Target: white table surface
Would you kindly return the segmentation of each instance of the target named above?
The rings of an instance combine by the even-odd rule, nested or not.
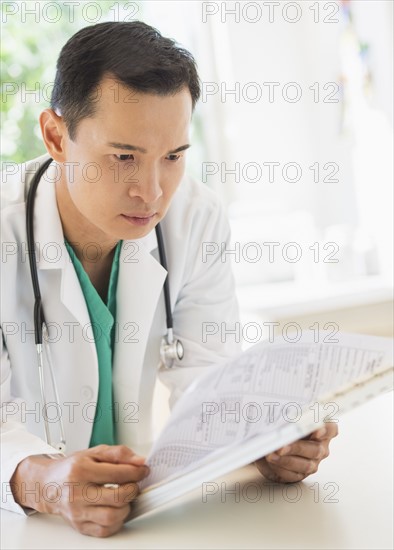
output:
[[[340,435],[331,442],[331,456],[322,463],[318,472],[293,488],[287,485],[266,485],[266,480],[251,466],[236,471],[218,480],[218,489],[223,481],[227,489],[234,488],[234,482],[240,482],[240,502],[235,502],[235,496],[228,493],[225,502],[221,502],[221,491],[202,502],[201,488],[145,516],[132,521],[119,533],[107,539],[94,538],[79,534],[58,517],[39,514],[27,517],[1,510],[1,549],[11,549],[168,548],[223,548],[312,549],[392,549],[393,545],[393,403],[392,393],[380,397],[345,415],[339,423]],[[246,498],[242,498],[242,490],[247,489]],[[298,497],[298,502],[287,502]]]

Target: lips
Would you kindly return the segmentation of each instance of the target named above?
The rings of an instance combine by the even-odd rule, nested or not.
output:
[[[133,213],[131,214],[122,214],[130,218],[140,218],[144,219],[152,217],[155,213],[156,212],[153,212],[149,214],[137,214]]]
[[[135,215],[130,216],[125,214],[120,215],[127,223],[138,226],[144,226],[150,224],[155,217],[157,213],[154,213],[148,216],[145,214],[137,216]]]

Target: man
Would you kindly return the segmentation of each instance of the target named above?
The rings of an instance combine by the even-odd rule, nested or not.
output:
[[[2,506],[21,513],[42,512],[60,514],[78,531],[92,536],[108,536],[118,531],[130,515],[130,503],[138,492],[137,483],[149,473],[141,455],[151,442],[151,410],[156,374],[171,391],[171,406],[203,368],[238,354],[240,346],[232,339],[222,344],[219,335],[202,343],[203,322],[237,322],[238,311],[230,267],[218,257],[204,262],[201,253],[203,242],[229,243],[229,227],[217,197],[203,185],[184,177],[190,120],[201,90],[195,64],[190,54],[143,22],[97,24],[81,30],[61,50],[50,108],[39,115],[42,135],[48,154],[3,174],[2,226],[3,250],[2,343]],[[43,416],[33,328],[34,298],[26,249],[26,193],[39,166],[49,159],[53,159],[37,188],[33,221],[38,276],[49,335],[48,339],[58,396],[54,392],[46,369],[47,404],[59,405],[65,433],[66,452],[64,456],[43,440]],[[316,434],[257,462],[258,469],[269,478],[285,482],[298,481],[316,470],[320,460],[328,455],[328,444],[335,431],[329,424],[325,435]],[[162,288],[168,271],[175,336],[183,342],[185,356],[168,369],[160,362],[160,341],[167,328]],[[167,270],[160,265],[155,227],[161,221],[167,259]],[[49,426],[58,439],[59,422],[52,421]],[[98,499],[88,498],[87,487],[97,491]],[[114,489],[106,484],[120,484],[114,499]]]

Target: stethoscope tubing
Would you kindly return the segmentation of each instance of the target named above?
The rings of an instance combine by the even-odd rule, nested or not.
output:
[[[34,295],[34,327],[41,395],[44,412],[45,435],[47,443],[51,445],[50,438],[45,387],[43,354],[45,349],[46,358],[49,365],[50,376],[54,391],[56,402],[60,404],[57,386],[54,376],[48,343],[44,347],[44,332],[48,337],[46,323],[42,305],[42,300],[38,278],[34,236],[34,209],[37,187],[43,175],[54,159],[50,158],[39,167],[33,178],[27,195],[26,206],[26,230],[30,272]],[[163,287],[165,304],[167,333],[162,342],[163,351],[159,352],[166,367],[171,367],[175,358],[182,360],[184,354],[182,342],[173,338],[173,319],[171,309],[171,304],[167,263],[163,237],[160,224],[156,224],[155,229],[158,245],[160,263],[167,272]],[[65,433],[62,419],[60,415],[60,441],[56,448],[64,453],[66,448]]]

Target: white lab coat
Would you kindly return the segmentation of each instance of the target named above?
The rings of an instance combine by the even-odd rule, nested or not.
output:
[[[166,331],[163,283],[167,272],[159,262],[155,231],[136,241],[124,241],[120,255],[117,295],[117,321],[118,334],[113,360],[113,386],[115,407],[118,412],[118,441],[140,452],[152,441],[151,414],[153,394],[157,376],[171,391],[170,405],[174,403],[191,381],[207,367],[240,353],[240,346],[232,336],[222,343],[221,330],[203,341],[203,323],[233,324],[239,319],[231,266],[217,255],[202,261],[202,242],[229,243],[229,225],[217,196],[204,185],[184,177],[161,224],[167,257],[175,335],[182,340],[185,351],[183,362],[170,370],[160,366],[160,341]],[[7,485],[18,463],[27,456],[54,452],[45,442],[38,371],[33,329],[34,298],[29,267],[25,221],[25,195],[35,171],[49,156],[43,156],[16,167],[14,175],[2,172],[2,291],[1,310],[2,336],[1,369],[2,439],[1,470],[2,507],[22,513],[24,509],[16,504]],[[55,196],[56,162],[52,163],[38,186],[35,203],[34,224],[38,273],[45,317],[49,326],[50,350],[62,412],[52,404],[48,415],[54,420],[62,413],[67,443],[67,453],[88,448],[98,390],[98,361],[87,308],[77,276],[64,244],[64,238]],[[47,402],[56,403],[46,370]],[[52,434],[56,442],[59,435],[57,422],[50,422]],[[93,247],[86,253],[95,253]]]

